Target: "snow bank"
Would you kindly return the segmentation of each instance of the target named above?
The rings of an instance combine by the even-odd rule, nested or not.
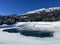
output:
[[[59,23],[60,25],[60,21],[56,21],[58,22],[19,22],[15,24],[15,27],[18,27],[18,29],[25,30],[43,30],[44,31],[45,30],[54,31],[58,30],[59,32],[60,27]]]

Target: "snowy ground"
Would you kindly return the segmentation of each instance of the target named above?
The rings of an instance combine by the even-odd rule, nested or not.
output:
[[[60,32],[58,31],[57,30],[54,34],[54,37],[50,38],[42,38],[34,37],[30,37],[24,36],[19,33],[13,33],[3,32],[1,28],[0,33],[0,45],[41,45],[39,44],[44,45],[60,45]]]
[[[29,37],[22,35],[19,33],[13,33],[3,32],[3,29],[0,29],[0,45],[60,45],[60,30],[56,30],[54,34],[54,37],[46,38],[33,37]]]

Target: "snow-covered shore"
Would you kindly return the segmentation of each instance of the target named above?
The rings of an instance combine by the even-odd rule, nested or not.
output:
[[[16,24],[12,25],[3,25],[1,26],[0,24],[0,29],[5,28],[3,29],[7,28],[5,29],[12,28],[18,28],[24,30],[59,30],[60,28],[60,21],[56,21],[58,22],[17,22]]]
[[[50,38],[27,37],[27,36],[22,35],[20,33],[8,33],[8,32],[3,32],[4,29],[9,29],[10,28],[11,29],[11,27],[8,28],[2,28],[0,29],[0,45],[40,45],[41,44],[41,45],[60,45],[60,30],[53,30],[54,31],[56,32],[54,33],[54,37],[50,37]],[[60,22],[56,22],[56,23],[55,22],[38,22],[38,23],[37,22],[19,22],[14,25],[13,28],[19,27],[17,29],[21,29],[21,27],[23,27],[24,26],[24,29],[26,29],[26,27],[29,27],[28,29],[30,28],[30,26],[33,26],[34,27],[34,24],[36,26],[36,24],[38,24],[37,27],[39,27],[38,25],[40,25],[41,24],[41,26],[43,26],[43,27],[47,27],[46,29],[48,29],[48,27],[47,26],[51,26],[52,27],[52,26],[59,26],[59,24]],[[50,30],[51,32],[52,30]],[[31,28],[33,28],[31,27]],[[19,28],[20,27],[20,28]],[[59,27],[58,28],[59,28]]]
[[[26,30],[43,30],[44,31],[45,30],[54,31],[58,30],[59,32],[60,28],[60,21],[56,21],[58,22],[19,22],[14,25],[17,27],[19,27],[19,29]]]

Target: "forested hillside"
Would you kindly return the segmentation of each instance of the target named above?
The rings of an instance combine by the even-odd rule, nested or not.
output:
[[[33,21],[31,22],[35,21],[33,22],[38,21],[36,22],[41,21],[45,22],[48,21],[46,22],[50,21],[48,22],[56,21],[60,21],[60,8],[55,8],[57,9],[48,9],[40,11],[40,10],[33,13],[32,14],[33,10],[31,13],[27,13],[20,15],[14,14],[6,16],[1,16],[0,14],[0,25],[4,24],[8,24],[9,25],[13,24],[17,22],[24,22]]]

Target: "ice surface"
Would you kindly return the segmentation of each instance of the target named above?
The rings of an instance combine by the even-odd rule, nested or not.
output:
[[[19,33],[13,33],[3,32],[1,29],[0,34],[0,44],[3,45],[1,44],[11,45],[15,44],[16,45],[41,45],[39,44],[44,45],[59,45],[60,43],[60,35],[59,37],[60,32],[55,32],[54,37],[50,38],[42,38],[34,37],[30,37],[24,36]]]
[[[19,34],[21,33],[13,33],[3,32],[4,29],[2,27],[0,30],[0,45],[60,45],[60,30],[55,30],[54,37],[47,38],[49,37],[45,38],[36,37],[28,36],[29,37]],[[19,24],[17,25],[16,23],[17,27]],[[23,24],[25,24],[24,22]],[[59,23],[58,22],[58,24],[59,24]],[[21,24],[20,23],[20,25],[21,25]],[[57,25],[57,24],[56,23],[56,25]],[[5,29],[6,29],[6,28],[5,27]]]

